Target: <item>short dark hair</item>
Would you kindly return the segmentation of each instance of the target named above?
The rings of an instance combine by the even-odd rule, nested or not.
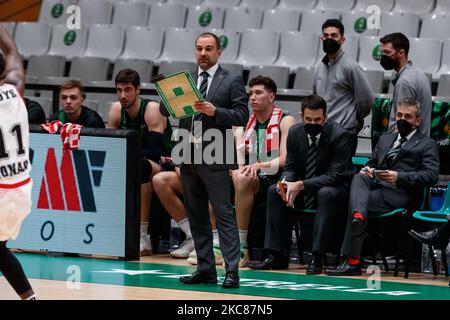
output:
[[[258,75],[250,80],[248,86],[251,87],[255,86],[256,85],[262,85],[264,86],[266,90],[270,91],[272,93],[276,94],[277,92],[277,86],[273,79],[270,79],[272,78],[266,76]]]
[[[118,72],[115,78],[115,86],[119,83],[131,83],[136,90],[140,85],[140,78],[138,72],[132,69],[123,69]]]
[[[195,44],[197,44],[197,40],[200,38],[205,37],[213,37],[216,43],[216,45],[217,49],[221,49],[220,42],[219,38],[214,33],[208,32],[204,32],[197,36],[196,41],[195,39]]]
[[[344,34],[344,26],[340,20],[336,19],[329,19],[325,21],[322,26],[322,32],[325,28],[330,27],[334,27],[338,28],[341,35],[342,37]]]
[[[80,81],[76,80],[69,80],[65,82],[60,86],[60,91],[65,90],[76,88],[78,88],[80,92],[81,96],[85,97],[84,96],[84,89]]]
[[[4,71],[5,73],[6,63],[5,59],[2,53],[0,51],[0,80],[3,76]]]
[[[379,40],[382,44],[391,43],[392,43],[393,48],[398,51],[402,49],[405,51],[406,56],[408,55],[410,47],[410,44],[408,38],[402,33],[400,33],[396,32],[398,33],[393,33],[387,34]]]
[[[321,97],[317,95],[310,95],[306,97],[301,101],[301,110],[303,114],[306,108],[313,110],[323,109],[323,114],[326,115],[327,109],[327,105],[325,100]]]

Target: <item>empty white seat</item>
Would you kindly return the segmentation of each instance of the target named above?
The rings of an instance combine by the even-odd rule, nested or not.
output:
[[[84,56],[98,57],[102,57],[113,60],[117,58],[122,52],[123,48],[125,33],[125,27],[118,25],[102,25],[99,24],[95,25],[91,25],[89,28],[89,34],[85,52]]]
[[[294,89],[309,90],[312,92],[313,88],[313,84],[314,76],[315,71],[313,67],[298,67],[295,74],[294,85]]]
[[[125,44],[123,52],[120,58],[127,59],[139,59],[154,60],[160,56],[162,50],[164,35],[163,29],[152,28],[148,27],[134,26],[130,26],[126,28],[125,39]]]
[[[263,29],[268,29],[278,31],[299,31],[300,15],[301,15],[299,11],[282,9],[267,9],[264,10],[262,26]]]
[[[441,66],[439,70],[435,73],[433,75],[433,79],[435,80],[439,79],[442,74],[450,74],[450,39],[445,39],[447,40],[444,40],[442,53]]]
[[[61,55],[65,57],[70,60],[75,56],[82,56],[86,48],[87,36],[88,27],[83,25],[81,29],[69,29],[64,25],[54,25],[52,29],[52,37],[48,54],[51,55]]]
[[[363,125],[361,129],[358,133],[358,138],[365,138],[370,140],[371,138],[371,132],[372,116],[372,112],[370,112],[364,119]],[[370,71],[373,72],[379,72],[377,71]],[[360,141],[358,141],[358,144],[360,144]]]
[[[120,1],[115,4],[113,18],[111,23],[124,26],[146,26],[148,22],[149,4],[144,2],[130,1]]]
[[[382,13],[381,20],[381,29],[379,33],[380,37],[390,33],[399,32],[403,33],[406,37],[418,37],[420,18],[417,14],[405,13],[392,12],[388,13]]]
[[[55,85],[59,86],[63,84],[65,82],[69,80],[76,80],[80,81],[80,79],[75,77],[71,78],[67,77],[55,77],[49,76],[51,77],[40,77],[38,81],[36,81],[36,83],[50,85]],[[36,90],[36,95],[42,97],[51,98],[52,100],[53,96],[53,91],[51,90]],[[29,95],[28,93],[25,94]]]
[[[116,101],[118,100],[117,95],[116,93],[93,92],[87,92],[86,95],[86,100],[90,100],[96,102],[93,109],[98,112],[100,104],[104,102]],[[93,87],[106,88],[115,88],[115,85],[113,80],[95,80],[89,82],[89,86]],[[105,120],[101,114],[99,113],[101,117]],[[108,113],[106,113],[106,117],[108,117]]]
[[[100,24],[110,24],[112,16],[113,8],[113,3],[103,0],[98,0],[94,1],[90,0],[80,0],[81,21],[81,25]]]
[[[40,77],[53,76],[58,76],[56,77],[64,76],[65,66],[66,61],[63,56],[45,55],[35,56],[37,55],[32,55],[29,59],[27,67],[27,75]]]
[[[288,112],[288,114],[294,117],[297,123],[298,122],[302,122],[300,114],[301,110],[301,103],[299,98],[298,101],[275,100],[274,103],[275,105]],[[304,96],[312,94],[312,91],[287,89],[278,89],[277,92],[277,96],[289,94],[287,95],[300,95]]]
[[[372,154],[372,143],[370,138],[366,137],[358,137],[357,149],[356,150],[355,155],[358,156],[370,157]]]
[[[437,90],[437,94],[435,95],[439,96],[450,97],[450,74],[442,74],[440,77],[438,84]]]
[[[115,62],[112,74],[112,80],[114,81],[117,74],[120,70],[125,69],[132,69],[136,71],[139,75],[142,82],[149,82],[152,76],[153,67],[153,63],[147,60],[131,59],[117,59]]]
[[[224,18],[224,14],[225,10],[221,7],[214,7],[206,6],[202,5],[202,6],[189,7],[188,11],[186,23],[186,28],[222,28]]]
[[[48,119],[53,112],[53,103],[51,98],[46,97],[42,97],[28,96],[27,98],[36,102],[40,104],[45,114],[46,119]]]
[[[297,32],[292,31],[288,32],[282,32],[280,42],[280,54],[275,64],[281,66],[289,67],[292,72],[299,67],[310,67],[314,65],[319,47],[319,43],[320,37],[318,33]]]
[[[241,30],[251,28],[260,28],[261,26],[262,14],[262,10],[258,8],[251,8],[235,7],[227,8],[226,10],[224,22],[224,29],[237,30]]]
[[[279,8],[287,9],[304,10],[308,10],[312,9],[316,6],[317,0],[280,0],[279,4],[278,5]]]
[[[302,12],[302,17],[301,22],[300,31],[309,32],[317,32],[322,33],[322,24],[328,19],[339,19],[340,17],[339,12],[334,11],[311,10]]]
[[[249,71],[249,75],[248,78],[249,80],[259,75],[270,77],[276,84],[278,88],[288,88],[289,74],[290,73],[289,68],[285,67],[277,66],[267,66],[261,65],[259,66],[252,66]]]
[[[17,23],[14,38],[19,52],[23,57],[27,59],[31,55],[42,55],[46,53],[49,47],[50,40],[51,36],[51,25],[47,23],[40,23],[22,22]]]
[[[168,3],[182,3],[188,6],[192,6],[200,4],[203,1],[201,0],[168,0]]]
[[[394,5],[394,0],[378,0],[375,2],[372,0],[356,0],[356,4],[353,10],[361,10],[365,12],[369,6],[374,5],[378,6],[381,10],[383,12],[390,12]]]
[[[370,16],[365,11],[359,10],[355,10],[351,11],[346,11],[341,13],[342,17],[342,22],[344,26],[345,30],[344,32],[344,36],[351,34],[355,34],[367,36],[373,35],[374,36],[378,35],[378,30],[380,29],[375,28],[369,29],[369,27],[367,19]]]
[[[412,13],[420,15],[429,13],[430,12],[434,9],[435,1],[436,0],[396,0],[395,5],[393,9],[394,12],[399,12]]]
[[[319,0],[315,7],[315,9],[321,10],[342,11],[346,11],[350,10],[354,7],[355,3],[355,0]]]
[[[68,17],[67,13],[67,9],[72,3],[68,0],[43,0],[41,4],[39,18],[39,22],[43,23],[60,24],[65,24]]]
[[[5,28],[12,38],[14,38],[14,34],[16,22],[11,21],[9,22],[1,22],[0,25],[1,25]]]
[[[272,65],[278,56],[279,44],[279,40],[280,36],[279,33],[271,30],[265,30],[249,29],[242,32],[240,52],[236,62],[242,64],[246,69],[253,65]]]
[[[226,70],[228,70],[231,74],[235,75],[240,76],[242,77],[243,73],[243,67],[241,64],[233,63],[224,63],[220,62],[221,67]]]
[[[364,70],[365,73],[371,88],[372,92],[375,94],[379,94],[383,93],[384,72],[379,70]]]
[[[98,104],[99,106],[99,101],[97,100],[89,99],[85,99],[83,105],[97,112]],[[104,121],[106,120],[104,119],[103,119]]]
[[[426,15],[422,17],[422,23],[420,31],[420,38],[433,38],[444,39],[449,37],[448,30],[450,30],[450,16],[441,14],[429,14],[431,15]]]
[[[114,101],[103,101],[105,100],[98,101],[98,103],[96,111],[101,117],[106,124],[108,122],[108,118],[109,112],[113,102],[117,101],[117,99]]]
[[[436,0],[436,6],[434,11],[432,12],[438,14],[450,15],[450,2],[447,0]]]
[[[253,8],[255,7],[263,9],[272,8],[276,6],[278,2],[278,0],[242,0],[242,1],[239,6]]]
[[[38,77],[29,75],[26,75],[25,78],[25,84],[32,84],[37,83],[38,79]],[[25,90],[24,95],[29,97],[37,95],[36,94],[36,90],[26,89],[25,87]]]
[[[69,75],[70,78],[79,78],[83,82],[98,80],[106,80],[109,66],[109,62],[108,59],[99,57],[74,57],[71,64]]]
[[[359,57],[358,61],[360,66],[364,69],[373,70],[379,70],[384,71],[380,64],[381,54],[381,44],[378,37],[372,36],[361,36],[359,43]]]
[[[441,55],[443,42],[438,39],[410,38],[410,48],[408,58],[413,61],[416,68],[426,73],[432,74],[438,71],[440,66],[441,60]]]
[[[166,76],[169,75],[185,70],[190,71],[197,71],[197,67],[196,63],[192,62],[180,61],[162,61],[159,66],[158,73]]]
[[[207,6],[226,7],[232,7],[237,6],[240,4],[241,0],[202,0],[204,1],[200,4]]]
[[[187,9],[183,4],[179,3],[156,3],[150,5],[149,24],[147,24],[151,27],[162,28],[162,29],[174,27],[182,28],[185,26],[185,22]]]
[[[195,41],[199,33],[197,30],[192,29],[170,28],[166,30],[165,39],[163,51],[161,55],[158,59],[158,61],[184,61],[195,62]]]
[[[240,32],[236,31],[221,29],[211,29],[211,32],[215,34],[219,39],[220,46],[222,50],[222,53],[220,58],[220,62],[225,63],[234,63],[238,55],[239,49],[239,45],[241,36]]]
[[[359,36],[355,34],[350,34],[345,36],[346,39],[342,47],[345,52],[356,61],[357,61],[358,57],[359,47]]]

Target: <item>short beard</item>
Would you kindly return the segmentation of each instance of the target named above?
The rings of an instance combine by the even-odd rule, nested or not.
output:
[[[127,110],[133,106],[137,100],[137,97],[134,101],[129,104],[130,105],[124,106],[122,105],[123,108]]]

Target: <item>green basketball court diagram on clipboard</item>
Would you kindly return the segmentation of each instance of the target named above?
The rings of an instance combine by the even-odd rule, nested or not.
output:
[[[175,119],[180,119],[194,115],[198,113],[194,109],[194,103],[197,101],[203,101],[204,99],[198,90],[197,86],[189,72],[190,71],[185,70],[180,72],[167,76],[160,80],[154,82],[155,87],[159,95],[171,117]]]

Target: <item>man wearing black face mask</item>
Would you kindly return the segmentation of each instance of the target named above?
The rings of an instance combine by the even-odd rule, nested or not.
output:
[[[386,70],[395,70],[395,74],[391,80],[394,87],[392,102],[392,107],[389,122],[389,132],[393,132],[396,127],[396,114],[398,101],[408,98],[418,101],[422,107],[422,121],[419,129],[425,136],[430,136],[432,103],[432,99],[430,83],[425,74],[414,67],[412,62],[408,60],[409,47],[410,47],[408,38],[401,33],[394,33],[386,35],[380,39],[382,55],[380,62],[381,66]]]
[[[426,137],[417,129],[422,121],[420,103],[409,98],[398,102],[396,116],[398,132],[383,135],[377,144],[372,157],[358,175],[353,178],[350,191],[349,214],[344,242],[341,249],[342,254],[345,258],[338,267],[327,269],[326,274],[336,276],[346,276],[361,275],[360,254],[366,234],[367,218],[378,216],[398,208],[414,209],[417,205],[415,199],[419,199],[424,187],[433,185],[438,181],[439,169],[439,155],[437,143],[432,139]]]
[[[357,143],[357,133],[362,127],[364,118],[369,114],[374,100],[370,85],[364,72],[354,59],[344,52],[341,47],[345,42],[344,31],[344,27],[340,21],[335,19],[329,19],[322,26],[322,34],[321,39],[323,43],[323,49],[326,55],[318,65],[315,71],[313,86],[313,93],[323,97],[326,100],[328,109],[328,119],[341,125],[351,133],[352,141],[352,154],[355,154]]]
[[[354,172],[351,157],[351,138],[349,133],[341,126],[334,122],[328,121],[326,116],[327,104],[322,97],[311,95],[304,99],[301,106],[303,123],[296,124],[290,128],[287,140],[287,153],[285,167],[282,174],[282,188],[286,188],[286,195],[285,200],[275,184],[269,187],[267,198],[267,218],[264,248],[267,252],[267,257],[262,263],[249,265],[250,268],[259,270],[268,269],[284,269],[288,268],[287,239],[289,232],[289,208],[315,209],[313,236],[313,257],[307,270],[308,274],[322,274],[322,259],[328,246],[339,207],[346,202],[348,194],[348,184]]]

